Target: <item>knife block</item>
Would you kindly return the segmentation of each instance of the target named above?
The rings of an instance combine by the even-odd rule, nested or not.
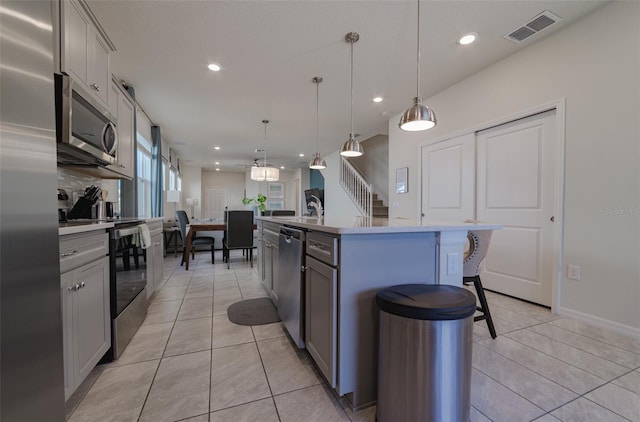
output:
[[[71,210],[67,216],[67,220],[78,219],[88,219],[92,218],[91,211],[92,203],[84,197],[80,197]]]

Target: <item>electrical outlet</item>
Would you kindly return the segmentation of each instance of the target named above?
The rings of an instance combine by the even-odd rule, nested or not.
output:
[[[576,280],[580,280],[581,278],[581,268],[578,266],[572,265],[568,265],[567,272],[567,276],[569,279]]]

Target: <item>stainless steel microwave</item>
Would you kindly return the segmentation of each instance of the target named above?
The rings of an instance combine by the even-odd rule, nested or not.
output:
[[[104,166],[115,163],[118,138],[115,119],[108,110],[88,95],[82,94],[80,88],[74,86],[74,82],[69,76],[62,74],[55,74],[57,150],[58,163],[63,164],[81,166]]]

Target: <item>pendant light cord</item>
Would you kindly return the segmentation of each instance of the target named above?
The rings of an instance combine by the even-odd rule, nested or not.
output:
[[[319,153],[319,85],[320,81],[318,80],[316,83],[316,152]]]
[[[417,15],[417,92],[416,97],[420,97],[420,0],[418,0]]]
[[[263,120],[264,126],[264,161],[263,165],[266,169],[267,165],[267,124],[270,122],[267,120]]]
[[[354,41],[353,40],[350,42],[351,62],[351,75],[350,82],[351,108],[350,114],[351,122],[351,136],[353,136],[353,45]]]

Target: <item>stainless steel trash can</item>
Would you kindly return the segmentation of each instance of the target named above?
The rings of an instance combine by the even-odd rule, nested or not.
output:
[[[460,287],[441,285],[408,284],[395,286],[378,291],[375,300],[380,310],[377,422],[466,422],[470,421],[470,382],[471,378],[473,317],[476,307],[476,298],[472,293]]]

